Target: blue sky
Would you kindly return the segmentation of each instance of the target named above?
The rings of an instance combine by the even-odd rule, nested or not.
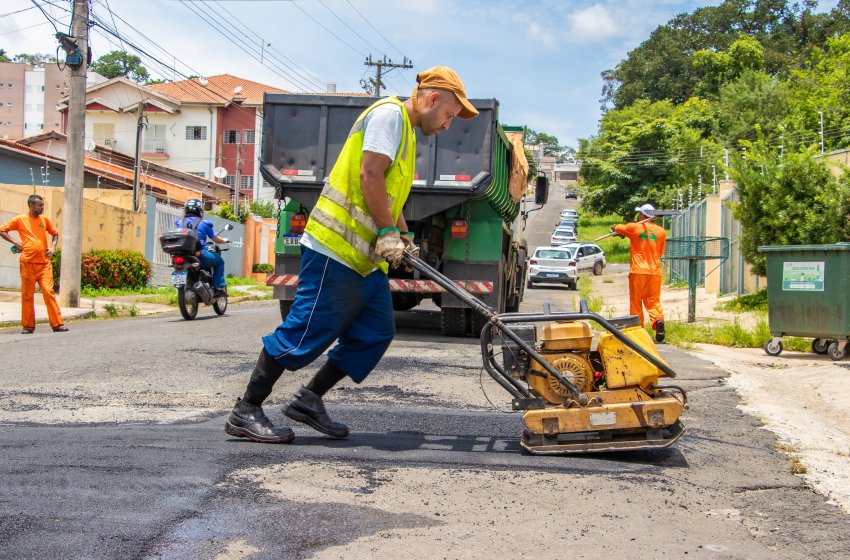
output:
[[[393,70],[385,80],[389,94],[409,95],[417,71],[436,65],[451,65],[464,80],[469,97],[496,98],[500,103],[500,122],[521,125],[556,136],[563,145],[576,146],[577,140],[595,134],[600,115],[601,71],[612,67],[650,35],[651,31],[676,15],[703,6],[718,5],[721,1],[647,0],[416,0],[409,2],[382,0],[93,0],[93,13],[160,62],[139,55],[154,78],[173,78],[175,73],[209,75],[228,73],[292,91],[318,91],[333,81],[339,91],[361,91],[360,80],[374,75],[374,69],[363,65],[367,54],[376,59],[384,55],[399,63],[405,56],[415,64],[412,70]],[[9,55],[25,52],[55,53],[54,29],[30,0],[1,0],[0,5],[0,45]],[[50,0],[43,6],[61,31],[67,31],[71,1]],[[92,40],[93,58],[122,47],[118,40],[95,28]],[[204,21],[204,17],[225,32],[230,41]],[[821,6],[831,6],[836,2],[821,2]]]

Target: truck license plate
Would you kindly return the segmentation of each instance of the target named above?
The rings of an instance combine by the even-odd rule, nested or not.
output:
[[[301,235],[285,235],[283,238],[284,246],[296,246],[300,244]]]
[[[181,286],[185,285],[186,279],[186,273],[182,272],[174,271],[171,276],[171,284],[174,286]]]

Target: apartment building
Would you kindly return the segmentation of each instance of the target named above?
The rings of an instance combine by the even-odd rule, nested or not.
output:
[[[59,69],[56,64],[47,64],[35,67],[24,63],[0,62],[0,138],[10,138],[15,139],[40,133],[45,130],[59,130],[61,126],[61,114],[57,107],[59,100],[69,94],[69,87],[66,72]],[[88,72],[87,86],[96,84],[107,79],[94,72]]]

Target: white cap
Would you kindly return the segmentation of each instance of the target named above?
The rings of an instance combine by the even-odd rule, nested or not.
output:
[[[647,216],[651,216],[655,211],[655,207],[651,204],[647,203],[643,205],[636,207],[635,211],[643,214]]]

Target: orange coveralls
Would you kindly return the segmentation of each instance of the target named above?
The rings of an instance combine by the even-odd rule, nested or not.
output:
[[[641,326],[644,324],[643,306],[645,306],[654,329],[658,320],[664,320],[663,311],[660,301],[661,283],[662,277],[660,260],[665,251],[666,241],[666,235],[663,228],[651,222],[620,224],[615,226],[614,232],[630,240],[630,264],[629,279],[630,313],[639,317]]]
[[[20,258],[21,290],[21,323],[23,329],[34,330],[36,324],[34,302],[35,286],[37,282],[41,289],[50,324],[54,329],[64,324],[59,307],[55,300],[53,285],[53,274],[52,265],[47,253],[49,247],[47,235],[56,236],[58,231],[49,219],[43,216],[32,218],[27,213],[16,217],[0,226],[0,231],[7,232],[14,230],[18,232],[23,248]]]

